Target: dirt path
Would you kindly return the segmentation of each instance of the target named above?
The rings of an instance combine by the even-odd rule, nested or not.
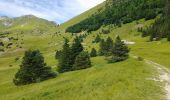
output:
[[[148,64],[152,66],[158,71],[159,75],[158,79],[152,79],[152,80],[161,82],[163,85],[164,91],[165,89],[166,96],[166,100],[170,100],[170,70],[166,67],[155,62],[148,60],[145,59],[144,61]],[[131,55],[133,58],[139,58],[137,56]]]
[[[163,87],[166,93],[166,97],[167,99],[165,100],[170,100],[170,70],[164,66],[149,60],[145,60],[146,63],[151,65],[156,68],[159,73],[159,79],[155,81],[161,81],[159,82],[163,83]]]

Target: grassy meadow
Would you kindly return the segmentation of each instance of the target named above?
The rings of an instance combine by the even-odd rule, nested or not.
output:
[[[88,69],[78,71],[68,72],[63,74],[59,74],[56,78],[52,79],[39,83],[23,86],[18,87],[13,84],[13,78],[19,67],[21,63],[23,55],[25,50],[32,49],[39,49],[42,53],[45,59],[45,62],[49,65],[56,71],[57,67],[57,60],[55,60],[55,51],[61,49],[63,42],[64,37],[66,37],[71,41],[73,37],[68,33],[64,33],[65,28],[84,19],[93,13],[103,5],[101,4],[95,8],[75,18],[61,25],[57,29],[52,29],[46,34],[19,34],[19,40],[12,43],[14,43],[13,47],[4,52],[0,54],[0,100],[163,100],[165,99],[164,94],[165,94],[161,87],[161,83],[160,83],[150,79],[154,78],[158,78],[158,74],[156,70],[153,66],[147,64],[143,61],[139,61],[131,57],[127,60],[123,62],[111,64],[108,64],[104,57],[99,57],[91,58],[92,62],[92,67]],[[149,42],[148,37],[142,38],[141,33],[137,32],[138,27],[144,27],[149,25],[154,22],[155,19],[146,21],[142,18],[141,20],[132,22],[132,23],[122,25],[122,27],[113,27],[111,32],[107,35],[101,33],[101,37],[105,39],[109,36],[114,39],[118,34],[124,40],[135,42],[135,44],[129,46],[131,50],[130,54],[142,57],[153,61],[163,65],[170,69],[170,43],[165,40],[154,42]],[[87,36],[83,43],[86,50],[89,51],[94,47],[98,50],[99,48],[99,44],[91,43],[99,33],[100,29],[97,31],[93,32]],[[8,38],[9,37],[17,37],[18,32],[14,32],[14,34],[9,34]],[[53,34],[56,30],[61,32],[57,34]],[[23,47],[18,49],[17,45],[18,44]],[[106,28],[110,26],[102,26]],[[19,60],[14,60],[19,57]]]

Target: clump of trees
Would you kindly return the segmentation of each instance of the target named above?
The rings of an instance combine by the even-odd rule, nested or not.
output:
[[[59,58],[58,71],[61,73],[65,72],[70,71],[78,70],[87,68],[91,66],[89,55],[89,54],[83,51],[83,47],[81,43],[82,42],[81,39],[82,38],[76,37],[74,40],[72,45],[70,47],[68,39],[65,39],[65,40],[62,51],[61,51],[62,53]],[[86,61],[81,61],[84,60]]]
[[[123,61],[127,59],[128,59],[130,50],[127,45],[123,42],[119,36],[117,36],[115,42],[113,42],[112,38],[108,37],[106,40],[106,42],[103,38],[101,41],[99,45],[100,49],[99,47],[99,55],[102,56],[108,56],[108,57],[112,56],[109,60],[108,58],[109,63],[111,63]],[[90,55],[91,55],[91,57],[95,56],[93,57],[97,56],[96,53],[97,51],[93,48]]]
[[[129,55],[130,54],[128,54],[130,50],[126,44],[121,40],[119,36],[117,36],[115,42],[113,46],[112,53],[112,57],[109,61],[109,63],[118,62],[123,61],[127,59],[128,59]]]
[[[52,71],[51,67],[47,66],[45,62],[44,63],[44,58],[40,52],[39,50],[30,50],[26,51],[24,56],[23,59],[21,66],[20,64],[20,69],[18,71],[15,75],[15,78],[13,80],[14,84],[17,85],[24,85],[38,82],[46,80],[52,78],[56,77],[57,74],[56,73]]]
[[[166,0],[167,2],[165,7],[164,8],[162,15],[156,20],[155,21],[153,24],[145,29],[141,29],[138,31],[142,32],[142,35],[143,37],[150,36],[150,41],[155,41],[159,40],[163,38],[167,38],[168,41],[170,41],[170,11],[169,13],[170,9],[170,5],[169,0]]]
[[[67,28],[65,32],[78,33],[82,31],[86,31],[89,32],[98,30],[101,26],[106,25],[114,24],[116,26],[121,27],[122,22],[124,24],[129,23],[135,20],[138,20],[144,18],[147,20],[155,18],[157,15],[163,13],[163,8],[165,7],[166,1],[167,0],[107,0],[106,2],[105,9],[102,11],[97,13],[74,25]],[[108,33],[107,31],[106,33]]]
[[[99,53],[100,56],[110,56],[111,54],[111,53],[113,46],[113,41],[109,36],[106,40],[106,42],[103,38],[101,41],[99,45],[100,46]]]

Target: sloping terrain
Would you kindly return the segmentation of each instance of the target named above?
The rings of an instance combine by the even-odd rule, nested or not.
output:
[[[60,75],[54,79],[49,80],[39,83],[23,86],[18,87],[13,84],[13,78],[18,69],[21,62],[24,51],[28,49],[39,49],[43,54],[48,65],[52,66],[53,70],[56,70],[57,66],[57,62],[55,59],[55,51],[60,50],[63,43],[63,38],[66,37],[72,40],[73,36],[68,33],[64,33],[65,29],[70,26],[90,16],[104,5],[103,3],[95,8],[82,14],[63,24],[56,28],[53,28],[53,24],[46,24],[46,21],[39,25],[41,29],[46,29],[47,34],[40,34],[36,32],[30,33],[22,33],[17,34],[16,30],[22,30],[26,29],[31,30],[35,27],[32,23],[41,23],[35,19],[31,24],[33,25],[25,26],[21,27],[20,20],[12,27],[7,28],[8,31],[13,32],[0,39],[6,41],[4,52],[0,52],[0,99],[5,100],[49,100],[47,99],[54,100],[106,100],[167,100],[166,92],[167,93],[164,87],[164,82],[156,81],[153,79],[158,79],[160,75],[159,71],[155,68],[155,64],[149,64],[144,61],[140,61],[132,56],[127,60],[123,62],[112,64],[108,64],[104,57],[98,57],[92,58],[92,68],[87,69],[79,71],[75,71],[62,74],[58,74]],[[160,41],[149,42],[149,37],[142,38],[141,35],[142,33],[137,31],[139,27],[146,27],[152,24],[157,18],[150,20],[141,19],[127,24],[123,24],[122,27],[115,27],[111,25],[103,26],[96,31],[91,32],[86,38],[83,43],[86,50],[89,51],[94,47],[99,50],[99,44],[93,43],[93,41],[98,34],[105,40],[109,35],[113,40],[118,35],[125,41],[133,42],[135,44],[128,44],[131,49],[130,54],[139,57],[149,60],[162,65],[169,69],[170,67],[170,43],[163,39]],[[5,48],[8,44],[9,40],[5,38],[9,38],[11,37],[18,38],[18,40],[10,40],[14,44],[9,48]],[[111,26],[111,31],[107,34],[100,34],[101,29],[106,29]]]

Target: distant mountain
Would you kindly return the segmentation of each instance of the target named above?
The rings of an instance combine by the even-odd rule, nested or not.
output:
[[[9,32],[11,33],[20,32],[20,31],[28,33],[28,32],[37,33],[46,33],[56,29],[56,28],[58,25],[54,22],[50,21],[40,18],[37,17],[32,15],[26,15],[24,16],[12,18],[8,18],[10,17],[4,16],[0,17],[0,31],[3,32]]]

